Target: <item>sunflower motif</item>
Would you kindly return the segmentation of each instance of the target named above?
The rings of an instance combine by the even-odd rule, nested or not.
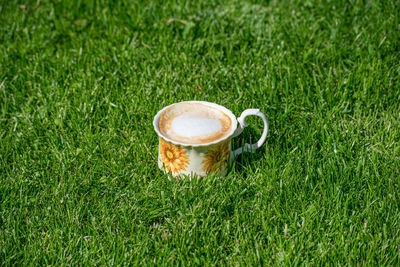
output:
[[[168,142],[161,138],[160,139],[160,150],[161,160],[163,163],[165,167],[168,172],[172,171],[175,174],[181,171],[184,171],[189,163],[189,158],[185,151],[182,147],[176,146],[173,144]]]
[[[206,158],[202,161],[203,167],[203,172],[204,170],[207,174],[212,172],[216,172],[220,170],[226,165],[229,158],[230,153],[229,150],[230,139],[227,140],[217,145],[212,149],[209,150],[201,157]]]

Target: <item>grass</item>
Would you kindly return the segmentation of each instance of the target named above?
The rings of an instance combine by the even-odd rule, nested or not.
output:
[[[0,7],[0,265],[118,265],[122,264],[241,265],[275,264],[280,265],[398,265],[400,261],[400,9],[398,1],[201,1],[194,3],[179,1],[15,1],[2,0]],[[226,177],[210,176],[204,179],[169,180],[156,166],[158,140],[152,128],[153,115],[162,107],[183,100],[206,100],[226,106],[238,116],[246,108],[260,108],[269,117],[270,131],[265,145],[255,153],[240,156]],[[234,147],[259,137],[262,130],[261,119],[249,118],[250,125],[234,143]]]

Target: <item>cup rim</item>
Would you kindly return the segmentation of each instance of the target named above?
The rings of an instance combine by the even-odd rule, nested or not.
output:
[[[191,101],[183,101],[174,103],[164,107],[154,116],[153,123],[154,129],[160,138],[161,136],[163,139],[176,145],[184,146],[197,147],[203,147],[219,143],[222,141],[226,140],[232,136],[235,132],[237,128],[237,121],[236,117],[230,110],[225,107],[215,103],[211,102],[203,101],[198,101],[195,100]],[[158,123],[162,112],[171,107],[178,104],[182,104],[183,103],[197,103],[207,105],[216,108],[224,113],[229,116],[232,122],[231,129],[229,133],[223,137],[214,141],[200,144],[186,143],[173,140],[169,138],[162,134],[159,128]]]

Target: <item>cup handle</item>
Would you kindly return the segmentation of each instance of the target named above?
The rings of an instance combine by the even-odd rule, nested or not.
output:
[[[257,143],[251,144],[246,143],[244,146],[237,149],[233,151],[233,156],[234,158],[241,154],[243,152],[250,152],[254,153],[256,149],[262,146],[266,139],[268,131],[268,122],[266,117],[264,113],[263,113],[258,109],[248,109],[244,111],[243,111],[239,118],[237,120],[239,124],[239,125],[234,134],[233,137],[235,137],[241,134],[245,127],[249,125],[245,122],[245,118],[250,115],[254,115],[259,117],[263,119],[264,125],[264,129],[261,137],[258,141]]]

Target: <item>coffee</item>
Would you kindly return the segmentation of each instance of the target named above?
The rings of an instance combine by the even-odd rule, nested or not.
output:
[[[161,133],[171,140],[188,144],[200,144],[212,142],[222,138],[230,133],[232,126],[232,122],[230,117],[220,110],[214,107],[199,103],[179,103],[173,105],[161,113],[158,125]]]

